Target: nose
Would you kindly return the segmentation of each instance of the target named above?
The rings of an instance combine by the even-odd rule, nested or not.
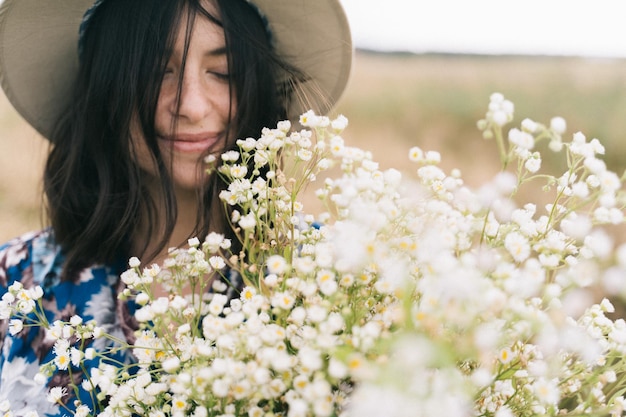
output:
[[[210,113],[212,108],[212,103],[210,93],[200,77],[187,71],[184,75],[180,89],[180,100],[177,104],[175,99],[173,105],[174,107],[172,110],[174,114],[190,123],[195,124],[202,122]],[[178,103],[178,109],[176,107]]]

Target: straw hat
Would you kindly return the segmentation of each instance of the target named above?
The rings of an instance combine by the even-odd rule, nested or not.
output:
[[[78,67],[78,40],[79,26],[86,10],[93,6],[94,0],[4,0],[0,6],[0,83],[8,98],[19,113],[45,137],[49,137],[57,118],[65,108]],[[353,50],[349,26],[339,0],[247,0],[255,6],[267,21],[276,50],[285,60],[308,74],[312,79],[303,88],[322,92],[327,101],[316,105],[318,113],[327,113],[344,92],[350,74]],[[307,109],[291,108],[289,117],[293,117]]]

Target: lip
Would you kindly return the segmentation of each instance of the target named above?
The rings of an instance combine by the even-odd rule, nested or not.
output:
[[[173,150],[184,153],[203,153],[209,150],[213,146],[219,142],[223,135],[221,132],[203,132],[201,133],[180,133],[173,136],[159,136],[160,140],[170,143],[173,149]]]

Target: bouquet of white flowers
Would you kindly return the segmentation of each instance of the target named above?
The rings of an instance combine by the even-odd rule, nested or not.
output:
[[[87,369],[82,387],[92,392],[101,405],[96,411],[78,404],[77,415],[216,416],[453,416],[623,415],[626,380],[621,357],[626,348],[626,321],[606,317],[614,308],[607,299],[594,303],[593,289],[606,288],[614,295],[624,291],[622,278],[626,272],[626,246],[615,247],[611,234],[601,227],[623,223],[621,180],[596,156],[605,152],[601,144],[577,132],[570,143],[563,140],[564,120],[555,117],[548,127],[527,119],[504,135],[504,126],[513,120],[513,103],[494,93],[485,119],[478,122],[485,138],[496,139],[504,170],[476,191],[465,186],[458,170],[448,175],[438,165],[441,155],[412,147],[408,157],[418,165],[416,178],[406,180],[396,169],[381,171],[368,152],[345,145],[340,135],[348,123],[344,116],[333,120],[309,112],[299,118],[304,130],[292,131],[289,121],[262,132],[261,138],[238,141],[239,151],[225,153],[220,160],[207,160],[214,175],[221,175],[230,186],[220,195],[229,213],[237,244],[214,232],[201,240],[191,239],[187,248],[174,249],[163,265],[146,266],[133,257],[121,278],[127,287],[121,296],[137,302],[138,337],[133,345],[118,340],[105,352],[88,347],[91,338],[113,338],[92,322],[84,323],[80,318],[49,324],[37,310],[41,292],[14,284],[0,306],[15,333],[26,325],[47,326],[56,340],[57,359],[41,368],[42,377],[68,362],[83,363],[121,349],[131,350],[136,361],[128,366],[103,360],[97,368]],[[336,178],[327,177],[316,195],[326,203],[327,211],[316,217],[306,214],[299,200],[302,190],[332,165],[343,172]],[[536,146],[546,140],[551,151],[565,153],[568,169],[560,176],[540,175],[541,155]],[[550,204],[516,200],[515,195],[527,182],[543,180]],[[233,299],[221,294],[233,273],[244,282]],[[156,297],[151,289],[157,281],[169,291],[169,296]],[[182,297],[180,289],[190,284],[192,295]],[[51,392],[50,401],[59,401],[60,392]]]

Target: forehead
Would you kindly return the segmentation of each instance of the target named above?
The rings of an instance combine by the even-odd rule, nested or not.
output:
[[[221,22],[221,15],[219,7],[216,0],[201,0],[196,2],[186,2],[183,14],[183,20],[190,13],[194,13],[196,19],[210,19],[204,14],[207,14],[217,21]],[[237,0],[228,0],[231,1],[239,1]],[[194,5],[190,4],[194,3]]]
[[[186,43],[189,42],[189,48],[207,48],[224,47],[225,39],[224,31],[220,23],[221,19],[218,9],[214,2],[209,0],[204,0],[199,3],[203,10],[197,9],[192,9],[188,2],[183,12],[179,23],[175,29],[175,40],[173,46],[173,53],[174,57],[183,53]],[[191,30],[189,30],[190,21],[192,24]]]

